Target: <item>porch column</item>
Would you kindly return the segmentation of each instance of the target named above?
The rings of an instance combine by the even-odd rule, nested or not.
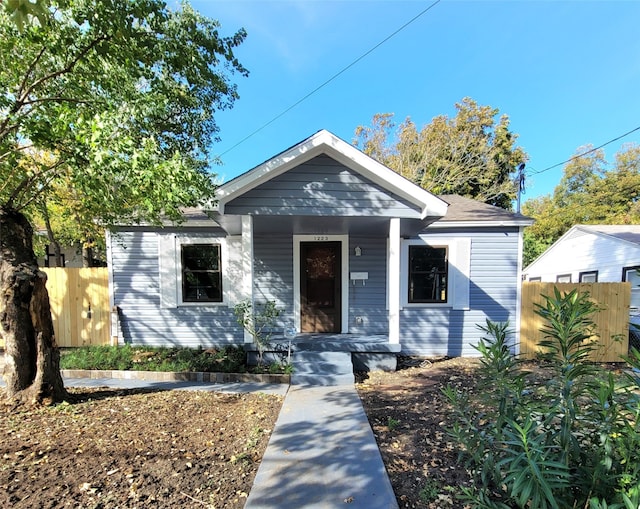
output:
[[[253,247],[253,220],[251,215],[244,215],[242,218],[242,232],[241,236],[242,246],[242,299],[250,301],[252,311],[254,306],[253,289],[254,276],[253,271],[254,266],[253,262],[254,258]],[[244,329],[244,343],[251,343],[254,341],[251,335]]]
[[[388,319],[389,323],[389,342],[395,344],[399,343],[400,337],[400,284],[401,280],[400,267],[400,218],[391,218],[389,228],[389,274],[388,293],[389,315]]]

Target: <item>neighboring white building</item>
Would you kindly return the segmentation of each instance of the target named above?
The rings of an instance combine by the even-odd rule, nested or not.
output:
[[[529,281],[556,282],[630,282],[632,286],[631,305],[632,311],[637,313],[640,305],[640,225],[576,225],[569,230],[539,257],[523,270],[523,279]]]

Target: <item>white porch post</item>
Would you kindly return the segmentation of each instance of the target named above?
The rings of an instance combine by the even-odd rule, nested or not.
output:
[[[389,291],[388,299],[389,309],[389,343],[398,344],[400,340],[400,284],[401,280],[400,267],[400,218],[391,218],[389,228]]]
[[[253,284],[254,276],[253,271],[254,267],[253,238],[253,221],[251,215],[244,215],[242,218],[242,232],[241,236],[242,246],[242,300],[248,300],[251,304],[252,311],[254,306],[253,289]],[[244,329],[244,343],[253,343],[253,337]]]

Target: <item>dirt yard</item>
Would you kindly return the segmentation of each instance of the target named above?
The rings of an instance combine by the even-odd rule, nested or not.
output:
[[[230,395],[200,392],[156,392],[72,389],[79,402],[29,411],[20,411],[5,405],[0,425],[0,507],[39,508],[81,507],[86,508],[171,508],[176,507],[243,508],[283,399],[264,395]],[[463,507],[453,499],[450,488],[468,482],[465,472],[455,464],[457,450],[443,431],[449,414],[439,389],[449,382],[460,386],[472,384],[476,361],[453,359],[407,367],[394,373],[369,373],[357,386],[378,442],[401,508],[438,508]]]
[[[282,402],[282,397],[262,395],[235,395],[201,392],[148,392],[113,390],[94,391],[73,389],[80,402],[19,413],[5,405],[0,426],[0,507],[31,508],[81,507],[86,508],[171,508],[180,507],[243,508]]]
[[[453,496],[462,485],[467,485],[470,479],[465,470],[456,464],[458,449],[446,434],[446,427],[451,424],[448,404],[441,391],[447,384],[460,388],[473,387],[479,363],[477,359],[460,358],[424,360],[406,358],[401,360],[398,371],[391,373],[378,372],[363,374],[357,387],[377,441],[400,508],[420,508],[437,509],[466,507]]]

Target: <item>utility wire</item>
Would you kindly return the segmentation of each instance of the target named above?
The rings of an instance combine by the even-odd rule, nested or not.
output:
[[[219,155],[221,157],[245,142],[286,114],[337,78],[355,65],[403,30],[438,4],[442,0],[435,0],[435,1],[377,44],[336,73],[317,87],[287,108],[246,136]]]
[[[555,164],[544,169],[543,170],[531,172],[530,175],[535,175],[540,174],[552,169],[570,162],[574,160],[578,159],[596,151],[606,146],[627,136],[639,130],[640,130],[640,126],[639,126],[619,136],[585,152],[574,156],[562,162]]]

